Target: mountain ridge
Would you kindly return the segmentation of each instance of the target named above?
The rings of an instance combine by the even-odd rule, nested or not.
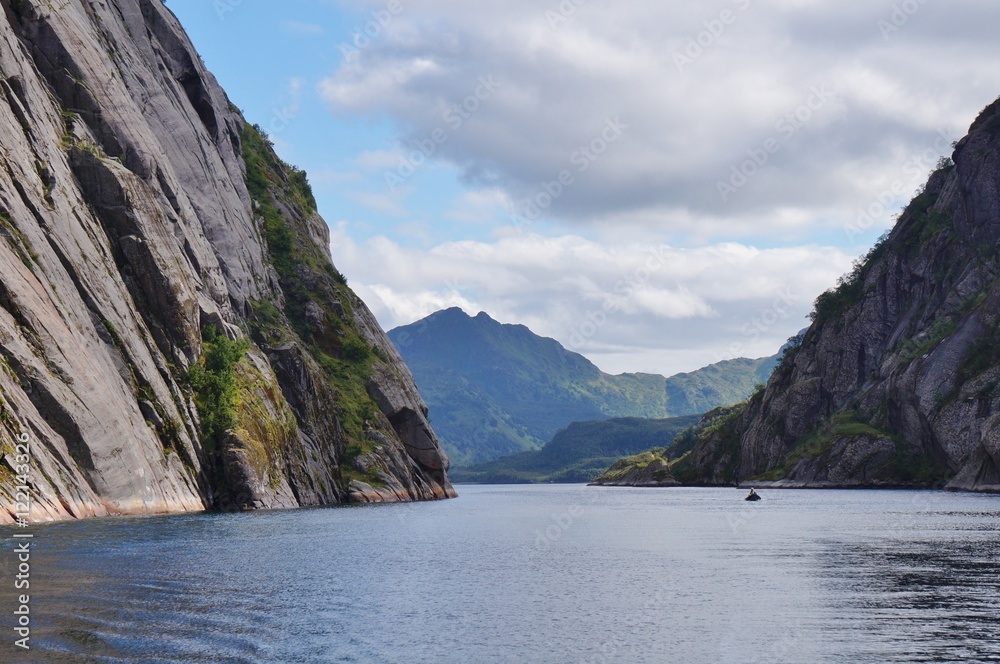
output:
[[[671,446],[678,436],[700,420],[700,416],[683,416],[663,419],[628,418],[613,418],[595,421],[573,422],[559,431],[541,449],[515,454],[452,471],[455,482],[492,484],[503,483],[575,483],[588,482],[601,473],[621,455],[635,453],[652,446]]]
[[[456,466],[465,466],[520,452],[540,449],[561,429],[573,422],[622,417],[662,418],[696,414],[745,399],[759,382],[765,382],[777,358],[728,360],[695,372],[668,377],[643,373],[606,374],[584,356],[564,348],[558,341],[536,335],[524,325],[499,323],[483,311],[473,317],[456,307],[436,312],[415,323],[390,330],[388,334],[408,364],[428,404],[439,437]]]

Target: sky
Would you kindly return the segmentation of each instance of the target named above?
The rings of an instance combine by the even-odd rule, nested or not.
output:
[[[209,67],[246,117],[268,131],[281,157],[307,171],[322,214],[331,228],[332,259],[387,330],[451,306],[529,327],[585,355],[605,371],[675,374],[728,358],[769,356],[805,325],[814,300],[875,242],[985,106],[1000,96],[1000,4],[992,0],[713,0],[707,1],[617,0],[282,0],[168,0]]]

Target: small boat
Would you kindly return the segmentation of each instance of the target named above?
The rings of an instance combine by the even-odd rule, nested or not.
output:
[[[756,493],[754,489],[751,489],[750,493],[746,496],[745,501],[757,501],[761,500],[761,496]]]

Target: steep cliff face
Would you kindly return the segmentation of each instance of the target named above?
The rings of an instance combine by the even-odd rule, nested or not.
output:
[[[408,369],[363,302],[352,293],[329,259],[327,226],[318,215],[304,174],[278,160],[265,136],[245,122],[206,69],[174,17],[160,0],[61,1],[11,0],[0,15],[0,399],[0,521],[10,521],[15,510],[18,439],[31,440],[32,519],[80,517],[118,513],[327,504],[350,500],[413,500],[452,496],[446,457],[440,449]]]
[[[879,486],[884,485],[947,486],[960,490],[1000,491],[1000,215],[1000,99],[984,111],[957,145],[952,159],[932,174],[924,191],[911,202],[892,231],[838,287],[818,298],[814,321],[798,349],[788,353],[762,393],[747,405],[735,434],[722,441],[704,441],[695,450],[698,481],[727,481],[765,478],[791,485]],[[718,451],[728,447],[730,470],[726,473]]]

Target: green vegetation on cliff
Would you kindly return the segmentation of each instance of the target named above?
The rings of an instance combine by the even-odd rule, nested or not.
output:
[[[277,487],[283,468],[283,458],[297,439],[297,422],[286,402],[279,386],[273,381],[268,380],[252,363],[244,361],[236,365],[234,373],[235,391],[233,406],[236,417],[234,433],[250,464],[256,472],[258,481],[264,481],[266,477],[272,489]]]
[[[873,264],[885,254],[889,233],[887,232],[881,236],[873,247],[864,255],[855,260],[851,271],[840,278],[836,288],[828,290],[818,296],[815,302],[814,309],[810,314],[810,319],[817,323],[822,323],[840,316],[862,300],[864,295],[865,279]]]
[[[679,450],[686,448],[689,450],[671,463],[671,471],[677,480],[683,483],[729,483],[734,476],[741,458],[740,441],[742,433],[742,422],[750,403],[742,403],[734,406],[719,408],[709,412],[693,427],[680,435],[677,442]]]
[[[592,481],[596,484],[610,484],[622,480],[632,472],[644,470],[658,462],[662,467],[654,473],[653,479],[660,481],[666,480],[672,476],[668,468],[670,461],[666,448],[658,448],[623,458],[616,462],[602,474]]]
[[[326,224],[316,216],[316,203],[305,173],[278,158],[266,133],[256,125],[245,124],[241,138],[244,163],[248,166],[246,182],[267,241],[269,252],[278,275],[284,299],[282,303],[267,301],[255,302],[249,322],[253,339],[263,348],[287,342],[299,343],[321,369],[335,395],[336,411],[347,461],[374,450],[374,444],[366,432],[371,429],[393,430],[368,391],[366,383],[374,365],[385,361],[384,355],[371,346],[355,325],[352,307],[354,298],[343,276],[330,262],[327,249],[310,234],[310,223]],[[381,483],[374,475],[359,473],[346,464],[342,469],[346,481],[359,479],[371,484]],[[289,224],[290,217],[302,223]]]
[[[237,392],[235,368],[249,348],[248,340],[232,341],[218,328],[208,327],[204,329],[202,361],[192,366],[188,374],[188,380],[194,392],[203,437],[210,449],[218,449],[224,433],[237,425],[237,420],[235,403]]]

